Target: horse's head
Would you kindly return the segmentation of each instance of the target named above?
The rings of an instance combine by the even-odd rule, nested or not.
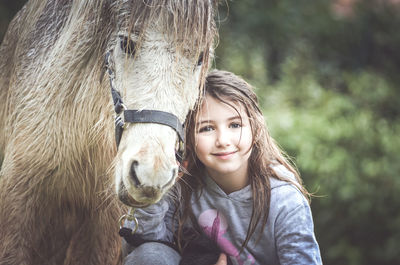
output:
[[[117,134],[118,150],[115,164],[116,190],[121,201],[131,206],[142,207],[157,202],[168,189],[174,184],[178,174],[179,166],[176,157],[176,153],[182,145],[178,129],[174,129],[175,125],[179,126],[183,123],[188,112],[193,107],[198,96],[208,68],[215,30],[211,1],[194,1],[198,4],[187,4],[191,1],[183,1],[178,7],[179,1],[170,1],[174,2],[154,11],[156,7],[144,6],[138,8],[130,16],[129,23],[122,23],[118,31],[111,40],[110,51],[107,56],[108,68],[114,93],[114,103],[118,105],[120,99],[123,103],[120,116],[124,124],[122,135]],[[148,110],[162,111],[162,116],[155,117],[159,122],[141,117],[134,121],[124,115],[124,109],[137,110],[136,114],[141,115]],[[169,117],[171,125],[167,125]],[[143,16],[143,11],[149,14]]]

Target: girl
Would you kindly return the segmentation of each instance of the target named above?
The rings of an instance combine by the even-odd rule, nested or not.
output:
[[[236,75],[224,71],[214,70],[208,74],[204,95],[195,111],[187,119],[187,171],[176,185],[175,199],[165,198],[158,203],[143,209],[137,209],[137,217],[140,223],[138,232],[146,239],[171,241],[175,238],[179,246],[183,239],[183,229],[189,227],[199,230],[215,241],[226,256],[222,255],[218,264],[226,264],[226,257],[234,264],[322,264],[318,245],[314,235],[313,222],[308,199],[309,194],[302,185],[299,174],[290,164],[267,131],[263,116],[258,106],[257,98],[250,85]],[[168,246],[156,243],[146,243],[135,249],[125,260],[125,264],[179,264],[180,256],[177,252]]]

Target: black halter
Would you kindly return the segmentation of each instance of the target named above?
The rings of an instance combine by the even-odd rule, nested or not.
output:
[[[156,123],[168,126],[175,130],[177,132],[179,139],[179,143],[178,150],[176,150],[176,158],[179,163],[183,162],[182,161],[184,150],[184,133],[183,126],[178,119],[174,114],[162,111],[156,110],[128,110],[123,103],[122,98],[120,94],[114,87],[114,80],[115,78],[114,73],[111,68],[110,59],[110,52],[107,52],[105,58],[105,63],[107,71],[110,81],[111,93],[114,104],[114,109],[116,113],[115,122],[115,136],[117,148],[118,148],[122,135],[124,128],[125,123]],[[124,117],[122,120],[121,115],[123,110]]]

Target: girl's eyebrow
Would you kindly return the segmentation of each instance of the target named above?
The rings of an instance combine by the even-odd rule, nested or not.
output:
[[[214,122],[211,120],[203,120],[198,122],[197,121],[196,125],[199,126],[203,124],[206,124]]]
[[[196,123],[198,127],[199,126],[203,124],[212,123],[216,121],[212,120],[200,120],[200,121]],[[230,117],[226,120],[230,121],[238,119],[240,120],[242,119],[241,116],[237,115]]]
[[[228,120],[232,120],[241,119],[243,118],[239,115],[235,115],[237,116],[233,116],[229,118],[228,119]]]

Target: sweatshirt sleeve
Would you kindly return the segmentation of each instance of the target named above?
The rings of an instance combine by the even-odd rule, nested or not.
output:
[[[304,197],[296,188],[291,185],[286,185],[279,188],[278,202],[276,203],[280,204],[279,210],[275,220],[275,233],[276,247],[279,260],[281,265],[297,264],[295,265],[304,264],[322,264],[319,247],[314,234],[314,228],[311,210],[308,203]]]
[[[143,238],[149,240],[160,240],[172,242],[173,240],[173,226],[172,222],[174,210],[173,204],[169,199],[163,198],[158,202],[145,208],[140,208],[136,209],[134,215],[137,219],[139,224],[136,233],[142,235]],[[135,224],[133,221],[125,222],[124,226],[131,228],[134,228]]]

